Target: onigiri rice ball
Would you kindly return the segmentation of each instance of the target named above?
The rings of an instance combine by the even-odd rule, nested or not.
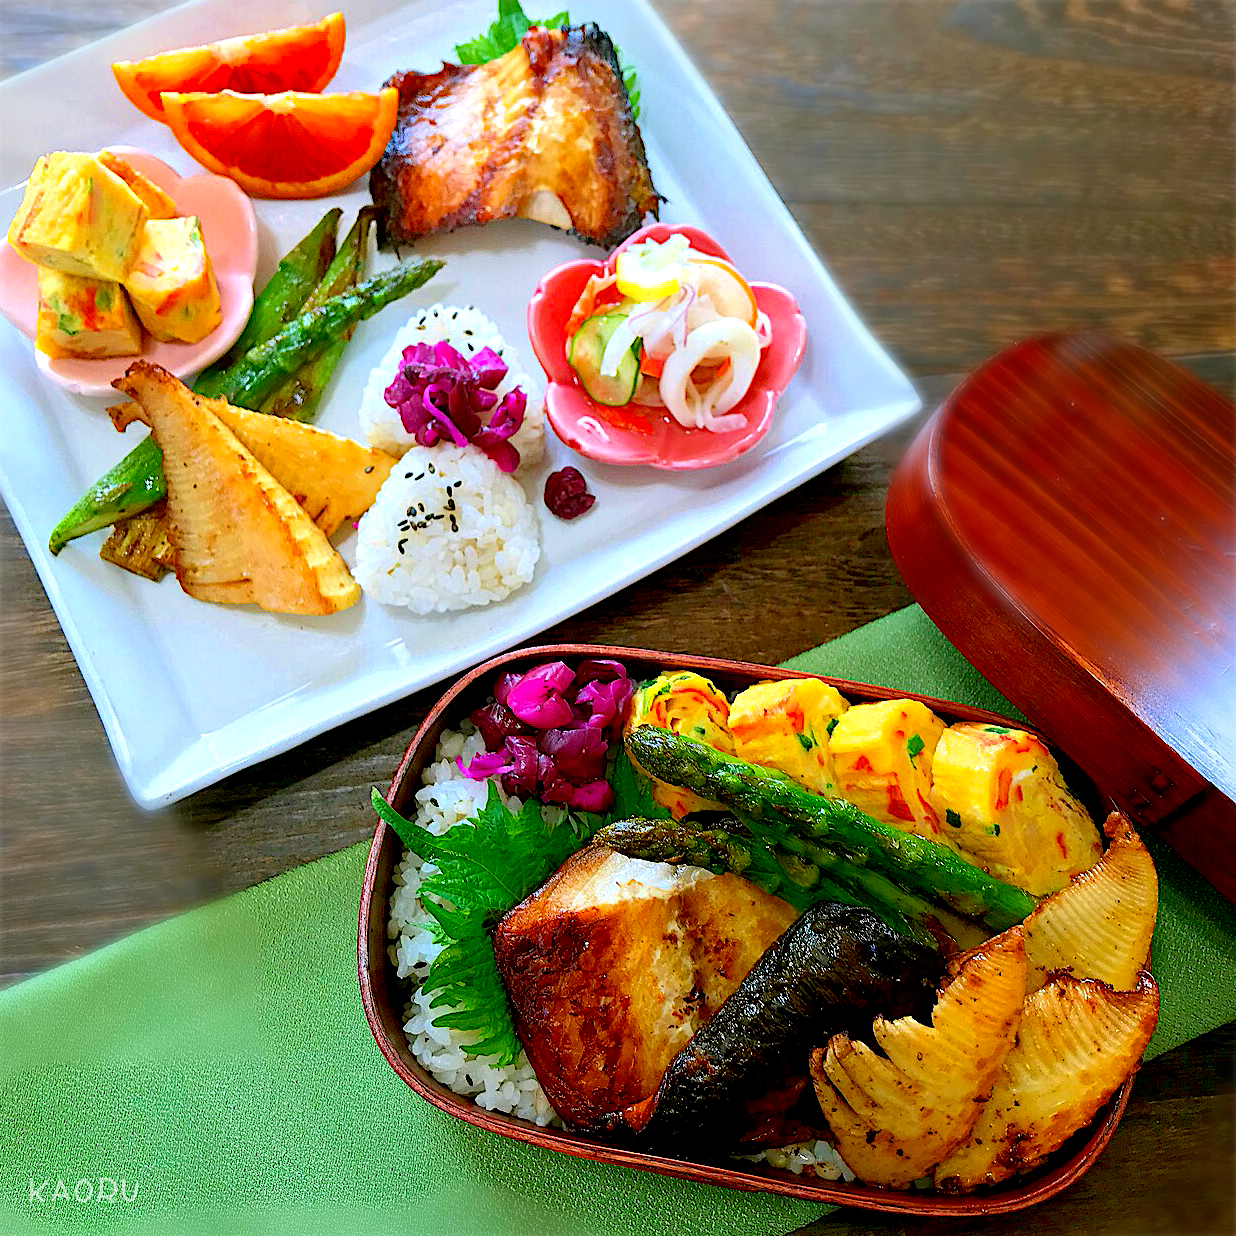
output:
[[[476,447],[441,444],[428,448],[413,445],[391,473],[368,512],[359,520],[354,575],[365,593],[380,602],[408,607],[418,614],[464,609],[500,601],[532,580],[540,552],[537,518],[520,484]]]
[[[523,423],[510,440],[520,454],[520,465],[515,474],[522,475],[539,463],[545,454],[544,392],[524,368],[516,350],[504,340],[494,323],[476,308],[439,304],[417,311],[399,332],[383,360],[372,370],[360,403],[360,423],[370,445],[399,456],[416,441],[404,427],[398,411],[387,404],[383,394],[396,377],[404,350],[415,343],[433,344],[445,341],[467,358],[488,346],[506,362],[509,372],[495,391],[500,397],[519,386],[527,396]]]

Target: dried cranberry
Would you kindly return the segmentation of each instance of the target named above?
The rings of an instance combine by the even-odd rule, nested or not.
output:
[[[573,519],[589,510],[595,502],[595,495],[588,492],[586,480],[576,468],[568,466],[552,474],[547,478],[544,497],[547,508],[556,516],[565,520]]]

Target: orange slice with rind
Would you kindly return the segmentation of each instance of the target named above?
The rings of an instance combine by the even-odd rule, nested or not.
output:
[[[390,140],[397,119],[398,91],[392,86],[376,94],[360,92],[321,94],[286,92],[270,95],[249,95],[226,91],[217,93],[179,92],[162,94],[166,122],[183,148],[208,170],[231,178],[251,196],[271,198],[315,198],[341,190],[374,167]]]
[[[340,67],[346,34],[344,15],[336,11],[319,22],[226,39],[200,46],[171,50],[139,60],[114,62],[112,68],[118,84],[128,99],[147,116],[162,123],[165,118],[160,96],[164,92],[214,92],[229,90],[245,93],[277,93],[290,90],[312,93],[323,91]]]

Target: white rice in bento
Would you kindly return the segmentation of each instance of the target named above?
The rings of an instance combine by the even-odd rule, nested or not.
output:
[[[418,987],[412,993],[404,1029],[414,1056],[438,1081],[460,1094],[472,1097],[482,1109],[510,1113],[539,1125],[561,1124],[522,1049],[515,1064],[499,1068],[492,1059],[469,1058],[464,1049],[472,1039],[467,1033],[430,1024],[447,1010],[429,1008],[430,997]],[[437,836],[479,811],[487,801],[488,783],[465,778],[454,761],[458,755],[467,763],[486,748],[478,732],[444,732],[435,754],[435,763],[426,770],[423,787],[416,792],[414,822]],[[442,948],[431,935],[432,920],[418,898],[423,869],[420,859],[408,852],[395,869],[388,933],[392,940],[391,955],[400,977],[419,983]],[[516,810],[522,803],[502,793],[505,800]],[[546,808],[547,821],[554,808]]]
[[[469,1058],[465,1050],[471,1039],[467,1033],[430,1024],[447,1009],[429,1009],[430,998],[415,986],[405,1012],[404,1030],[414,1056],[437,1081],[488,1110],[507,1113],[539,1125],[561,1125],[523,1050],[511,1066],[498,1067],[492,1059]],[[466,779],[454,761],[460,756],[466,765],[485,748],[481,737],[468,722],[461,731],[444,731],[415,800],[414,822],[437,836],[481,810],[488,796],[488,782]],[[431,918],[418,899],[422,876],[434,869],[408,852],[395,869],[388,925],[391,958],[399,976],[417,986],[442,948],[431,935]],[[852,1174],[828,1142],[816,1141],[769,1150],[753,1156],[735,1156],[823,1179],[854,1179]],[[502,793],[505,800],[517,811],[521,802]],[[555,807],[543,807],[546,819],[552,821]]]
[[[380,490],[374,504],[359,522],[354,575],[364,591],[372,598],[388,604],[405,606],[420,614],[462,609],[498,601],[531,581],[540,553],[537,519],[521,486],[478,448],[440,444],[430,448],[415,446],[408,450]]]
[[[544,392],[523,367],[517,350],[502,337],[494,323],[476,308],[437,304],[417,312],[400,331],[383,360],[372,370],[362,398],[359,414],[361,427],[370,445],[398,456],[415,442],[404,426],[398,410],[385,403],[385,392],[397,375],[404,350],[416,343],[434,344],[445,341],[467,358],[488,346],[508,364],[508,373],[495,391],[500,397],[519,386],[526,396],[525,420],[510,440],[520,454],[519,476],[539,463],[545,454]]]

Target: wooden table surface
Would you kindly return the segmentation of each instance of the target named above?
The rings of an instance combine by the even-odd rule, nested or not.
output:
[[[1179,357],[1229,393],[1236,385],[1236,312],[1234,242],[1236,6],[1225,0],[804,0],[655,0],[853,304],[934,406],[966,369],[1015,339],[1041,330],[1098,326]],[[373,830],[366,791],[387,782],[433,691],[378,711],[162,812],[145,814],[128,799],[88,692],[6,511],[0,516],[0,984],[13,982],[141,927],[365,838]],[[629,644],[775,662],[912,602],[884,538],[883,506],[890,473],[908,437],[904,432],[871,446],[670,567],[548,632],[545,639]],[[1233,1232],[1233,1032],[1229,1025],[1144,1067],[1127,1116],[1108,1153],[1078,1187],[1029,1213],[949,1227],[985,1233]],[[166,7],[160,0],[5,0],[0,10],[0,74],[14,73]],[[841,1234],[941,1232],[939,1224],[841,1211],[808,1230]]]

